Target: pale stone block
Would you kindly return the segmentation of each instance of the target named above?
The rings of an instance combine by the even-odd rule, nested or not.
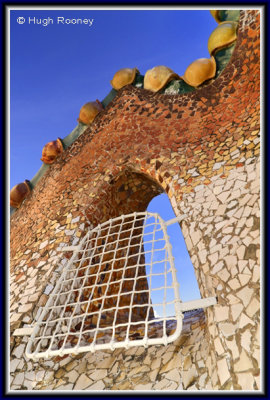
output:
[[[222,249],[222,245],[220,244],[218,244],[214,246],[213,247],[211,250],[212,254],[213,253],[217,251],[220,251]]]
[[[194,246],[196,246],[196,245],[200,240],[202,236],[201,232],[199,231],[194,231],[191,236],[191,240],[192,240]]]
[[[118,370],[119,363],[117,362],[116,362],[110,372],[110,374],[114,375],[117,374]]]
[[[244,245],[247,247],[253,242],[253,238],[249,236],[246,236],[243,240]]]
[[[31,288],[36,285],[37,276],[34,276],[30,281],[29,279],[26,289],[27,290]]]
[[[237,278],[233,278],[235,279],[230,280],[228,283],[232,290],[234,291],[240,288],[241,286]]]
[[[237,265],[237,257],[232,255],[231,255],[224,257],[225,262],[228,268],[229,269],[230,269],[235,266]]]
[[[43,371],[37,371],[36,374],[36,381],[38,381],[38,382],[43,380],[45,373],[44,369]]]
[[[187,370],[191,367],[192,363],[190,355],[188,355],[183,361],[183,369],[186,370]]]
[[[44,378],[44,382],[49,382],[54,379],[54,371],[47,371]],[[77,375],[76,380],[78,376],[79,375]]]
[[[200,376],[198,383],[201,389],[204,389],[205,385],[206,377],[207,379],[207,374],[206,372]]]
[[[252,296],[254,296],[254,290],[248,287],[246,287],[237,292],[237,297],[241,299],[245,307],[247,307],[250,301]]]
[[[242,350],[239,361],[238,361],[234,364],[234,368],[235,372],[240,372],[249,370],[249,369],[253,368],[253,365],[251,360],[248,356],[245,350]]]
[[[239,272],[236,266],[234,267],[230,270],[231,276],[237,276]]]
[[[31,302],[35,302],[39,299],[40,295],[41,294],[37,293],[35,294],[34,294],[29,297],[29,301]]]
[[[244,269],[247,265],[248,263],[248,261],[246,260],[239,260],[238,263],[239,272],[241,273]]]
[[[245,238],[249,232],[250,230],[250,228],[247,228],[243,229],[243,230],[240,235],[240,238]]]
[[[240,303],[236,304],[234,304],[231,306],[231,310],[233,321],[236,321],[243,309],[243,305]]]
[[[178,385],[176,382],[172,381],[166,386],[166,390],[169,391],[176,390]]]
[[[254,378],[252,374],[250,373],[241,373],[237,375],[238,384],[241,386],[242,390],[254,390]]]
[[[228,197],[230,193],[228,192],[222,192],[222,193],[217,195],[218,200],[222,203],[221,207],[220,205],[217,211],[217,215],[224,215],[225,213],[226,207],[227,209],[227,204],[224,204]]]
[[[15,349],[12,354],[14,356],[19,359],[21,359],[22,356],[25,350],[25,344],[22,344],[17,347]]]
[[[225,234],[229,234],[233,232],[234,228],[231,226],[229,226],[225,228],[224,227],[223,232]]]
[[[245,218],[249,217],[251,213],[252,208],[248,206],[246,206],[244,210],[243,215],[242,217]]]
[[[12,383],[14,385],[22,385],[24,381],[24,375],[26,375],[22,372],[23,373],[16,374],[16,375]]]
[[[166,372],[171,370],[175,368],[179,368],[180,365],[183,365],[183,362],[182,357],[180,353],[178,353],[164,366],[163,366],[160,372]],[[184,350],[189,349],[188,351],[190,351],[190,349],[194,346],[185,346],[183,350],[182,352],[184,355],[185,351]]]
[[[223,259],[229,252],[229,248],[227,247],[223,247],[220,251],[220,259]]]
[[[253,239],[257,238],[256,243],[254,243],[254,244],[258,243],[256,244],[260,244],[260,231],[258,230],[254,230],[256,231],[250,231],[249,235],[252,236]]]
[[[236,189],[240,189],[246,185],[246,182],[241,180],[236,180],[235,184],[233,189],[236,190]]]
[[[228,320],[229,314],[229,307],[216,305],[214,309],[215,311],[215,318],[217,322],[224,321],[224,320]]]
[[[231,323],[220,323],[219,325],[222,333],[225,337],[229,337],[235,334],[235,332],[237,328],[237,326]]]
[[[214,276],[218,271],[220,271],[224,265],[223,261],[221,261],[217,263],[212,270],[211,272]]]
[[[216,264],[216,263],[218,260],[218,252],[215,252],[215,253],[208,256],[208,258],[210,261],[212,265]]]
[[[206,263],[200,267],[202,268],[202,269],[205,275],[208,275],[208,273],[210,269],[209,270],[209,265],[210,264]]]
[[[239,273],[238,278],[242,286],[244,286],[248,283],[251,278],[251,275],[241,274],[240,275]]]
[[[17,359],[13,359],[10,363],[10,371],[11,373],[15,371],[17,367],[20,362],[21,361]]]
[[[154,370],[157,368],[160,368],[161,363],[161,359],[162,358],[158,357],[155,359],[154,360],[151,366],[151,369]]]
[[[244,209],[242,208],[240,208],[234,215],[235,218],[240,219],[242,215]]]
[[[162,357],[162,361],[163,365],[167,364],[168,361],[172,358],[173,354],[173,352],[167,352],[169,353],[165,353]]]
[[[157,368],[153,370],[149,373],[149,377],[152,382],[155,382],[156,380],[157,374],[158,376],[159,368]]]
[[[23,385],[28,389],[26,390],[30,390],[34,389],[37,383],[37,382],[27,380],[26,378],[23,383]]]
[[[21,305],[23,306],[19,307],[18,312],[21,313],[27,312],[31,310],[33,306],[33,304],[24,304],[26,305]]]
[[[260,302],[255,298],[253,298],[250,303],[246,309],[246,314],[251,318],[257,313],[260,308]]]
[[[243,271],[243,274],[250,275],[252,276],[252,274],[248,266],[246,266]]]
[[[219,338],[216,338],[214,341],[215,349],[218,355],[220,355],[224,353],[224,349]]]
[[[156,384],[153,388],[153,389],[158,390],[166,389],[164,388],[170,383],[169,380],[168,380],[164,378],[165,379],[163,379]]]
[[[235,360],[239,358],[239,352],[238,347],[236,343],[235,339],[231,340],[227,340],[225,339],[226,344],[229,349],[231,350],[233,359]]]
[[[229,373],[227,362],[225,358],[221,359],[222,360],[217,361],[217,366],[219,379],[221,384],[221,386],[231,377],[230,372]]]
[[[90,377],[93,381],[100,380],[106,377],[107,375],[107,370],[105,369],[96,369],[94,373],[90,375]]]
[[[248,317],[244,314],[242,314],[240,318],[239,324],[239,328],[241,329],[247,325],[249,324],[254,325],[254,322]]]
[[[46,241],[42,242],[39,247],[40,250],[47,246],[49,242],[47,239]]]
[[[200,260],[202,264],[206,263],[207,252],[204,248],[204,250],[202,250],[198,253]]]
[[[148,366],[144,365],[142,366],[138,366],[134,368],[131,369],[128,375],[129,377],[133,376],[137,374],[142,374],[144,372],[149,372],[150,370],[150,368]]]
[[[217,242],[216,239],[213,238],[212,237],[209,245],[209,248],[212,249],[212,247],[216,245]],[[211,252],[212,254],[212,251]]]
[[[223,269],[223,270],[217,273],[218,276],[222,281],[227,282],[230,277],[230,274],[227,269]]]
[[[25,296],[21,298],[20,297],[19,303],[23,305],[24,304],[28,302],[29,296],[27,295]]]
[[[37,268],[39,268],[45,265],[46,263],[46,261],[41,261],[37,264]]]
[[[219,186],[215,185],[215,187],[213,188],[213,192],[215,195],[219,195],[222,191],[224,194],[223,189],[219,184]]]
[[[73,388],[73,384],[65,384],[67,385],[62,385],[57,387],[55,390],[72,390]]]
[[[174,382],[180,383],[180,376],[179,372],[177,368],[174,368],[174,369],[167,373],[165,376],[166,379],[176,381]]]
[[[181,372],[183,384],[184,388],[186,389],[196,380],[197,376],[197,372],[194,366],[187,371],[183,371]]]
[[[231,294],[230,293],[227,297],[229,301],[229,304],[235,304],[240,303],[240,300],[238,298]]]
[[[74,388],[74,390],[82,390],[89,386],[93,381],[90,379],[84,374],[82,374],[78,379]]]
[[[199,360],[198,363],[198,367],[200,368],[204,368],[205,367],[205,363],[201,360]]]
[[[150,383],[146,384],[140,384],[135,386],[133,390],[151,390],[151,389],[153,385],[153,383]]]
[[[191,250],[193,247],[193,245],[189,235],[185,236],[185,242],[188,250]]]
[[[105,385],[102,380],[100,380],[96,382],[92,385],[87,388],[90,390],[103,390],[105,387]],[[75,391],[75,388],[74,389]]]
[[[223,244],[221,245],[225,245],[227,242],[231,241],[230,238],[231,240],[231,235],[226,235],[225,237],[224,235],[220,242]],[[223,233],[225,233],[224,231]]]
[[[216,231],[220,230],[223,226],[227,224],[227,221],[222,221],[220,222],[215,224],[215,227]]]
[[[217,328],[215,324],[213,325],[209,325],[209,326],[208,328],[211,335],[212,337],[213,335],[213,337],[217,335]]]
[[[25,364],[24,359],[25,361],[25,355],[20,361],[20,362],[17,368],[19,370],[24,370],[25,368]]]
[[[79,374],[81,374],[85,372],[86,372],[87,368],[87,362],[88,361],[84,360],[80,362],[79,365],[78,370]]]
[[[147,365],[150,365],[152,361],[152,359],[149,353],[145,359],[144,359],[143,363]]]
[[[248,353],[250,352],[251,340],[252,335],[250,331],[248,330],[246,330],[246,331],[242,333],[241,338],[241,345]]]
[[[259,266],[255,266],[253,270],[252,282],[256,282],[259,281],[260,277],[260,268]]]
[[[105,359],[98,364],[99,369],[101,369],[106,368],[104,369],[110,368],[113,364],[115,360],[113,357],[106,357]]]

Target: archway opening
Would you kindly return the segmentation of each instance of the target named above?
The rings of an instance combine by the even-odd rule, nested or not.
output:
[[[180,297],[183,302],[200,299],[201,297],[200,292],[193,265],[190,258],[179,223],[175,223],[168,226],[167,230],[172,248],[172,254],[173,254],[177,277],[180,287],[179,291]],[[150,202],[147,208],[147,211],[157,213],[166,221],[176,217],[167,194],[163,193],[154,197]],[[167,304],[166,311],[167,316],[173,315],[174,311],[174,304]],[[154,304],[158,303],[158,297],[161,294],[156,291],[152,291],[151,297]],[[161,315],[163,311],[161,306],[155,306],[154,309],[155,316]],[[146,255],[146,269],[150,262],[150,255]],[[168,300],[173,300],[173,292],[170,294],[167,293]],[[157,283],[162,287],[163,283],[160,279],[159,283],[157,278]],[[164,264],[160,263],[160,268],[164,268]],[[166,283],[170,286],[170,281]],[[146,243],[144,247],[148,247]]]
[[[97,197],[96,202],[98,206],[94,205],[95,209],[89,208],[87,213],[94,226],[107,221],[110,219],[136,212],[150,212],[159,214],[162,219],[166,221],[176,217],[168,196],[158,182],[148,175],[137,172],[131,169],[127,169],[112,177],[105,189],[101,191],[102,195]],[[149,294],[154,308],[154,315],[171,316],[175,315],[175,309],[174,305],[175,291],[169,286],[172,286],[172,276],[163,272],[167,268],[165,252],[159,251],[159,246],[163,246],[164,242],[158,243],[159,235],[161,240],[163,233],[161,230],[159,233],[155,233],[157,241],[154,245],[154,255],[153,252],[153,242],[147,244],[145,236],[143,245],[144,249],[145,267],[147,278],[142,286],[148,287],[150,292]],[[180,285],[179,294],[181,301],[185,302],[200,299],[201,297],[193,265],[191,261],[179,223],[177,222],[167,227],[167,231],[172,248],[172,253],[176,270],[176,278]],[[160,276],[152,276],[150,280],[152,261],[156,262],[155,267],[156,273],[160,273]],[[164,305],[157,306],[164,296],[169,303],[164,311]],[[123,285],[123,293],[128,289],[128,283],[126,290]],[[160,287],[161,289],[151,290],[151,287],[156,288]],[[169,280],[164,281],[166,274]]]

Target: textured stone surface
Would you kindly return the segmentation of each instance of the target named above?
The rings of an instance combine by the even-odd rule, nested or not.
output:
[[[112,359],[108,360],[99,351],[94,355],[69,356],[73,359],[66,364],[61,357],[52,359],[53,366],[42,360],[31,363],[23,357],[27,338],[12,338],[12,352],[11,389],[44,390],[78,390],[134,390],[138,385],[151,390],[182,390],[220,389],[220,385],[230,389],[259,390],[258,363],[260,296],[260,234],[259,229],[260,195],[259,44],[259,13],[255,10],[240,12],[238,37],[232,57],[226,68],[216,79],[192,92],[181,95],[151,93],[140,88],[129,86],[120,90],[109,105],[45,173],[27,199],[11,218],[11,246],[10,281],[12,289],[10,305],[11,338],[13,330],[26,323],[31,324],[40,311],[37,299],[45,301],[49,288],[54,287],[70,255],[61,251],[63,246],[79,243],[89,228],[118,215],[145,210],[150,200],[161,192],[167,193],[176,215],[185,213],[188,217],[180,224],[194,267],[202,297],[217,296],[219,304],[214,311],[212,306],[206,310],[206,320],[194,314],[185,321],[183,335],[176,344],[167,347],[141,348],[128,354],[126,349],[115,350],[109,355]],[[26,378],[26,372],[35,371],[35,377]],[[180,383],[174,380],[177,376],[176,369],[180,376]],[[53,370],[53,376],[46,375]]]

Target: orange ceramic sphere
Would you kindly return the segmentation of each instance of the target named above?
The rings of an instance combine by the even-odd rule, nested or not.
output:
[[[81,108],[78,120],[78,122],[88,125],[92,123],[95,118],[99,113],[99,112],[103,110],[102,104],[98,101],[94,101],[96,102],[89,102],[87,103]]]
[[[63,146],[61,141],[59,137],[57,140],[53,141],[50,142],[45,145],[42,151],[42,156],[41,160],[46,164],[51,164],[54,162],[58,155],[62,153],[63,151]]]
[[[31,190],[29,184],[30,182],[27,180],[24,181],[26,182],[20,183],[18,184],[13,187],[10,192],[10,206],[15,208],[19,208],[24,199],[25,199],[30,192]]]

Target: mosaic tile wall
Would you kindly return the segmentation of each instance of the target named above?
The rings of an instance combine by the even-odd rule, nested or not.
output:
[[[114,99],[74,143],[62,153],[44,175],[19,209],[11,217],[10,311],[11,355],[10,373],[12,390],[177,390],[260,390],[260,133],[260,82],[259,11],[241,11],[236,46],[227,67],[213,82],[190,93],[175,95],[155,93],[129,85],[120,90]],[[16,337],[11,334],[16,329],[32,323],[46,301],[67,260],[60,249],[67,244],[77,244],[88,228],[113,217],[135,211],[144,211],[152,198],[162,192],[167,192],[176,216],[185,213],[189,216],[181,226],[196,274],[202,297],[216,296],[219,303],[203,312],[198,311],[185,317],[183,331],[178,341],[166,347],[161,346],[108,351],[34,362],[27,360],[24,354],[27,337]]]

